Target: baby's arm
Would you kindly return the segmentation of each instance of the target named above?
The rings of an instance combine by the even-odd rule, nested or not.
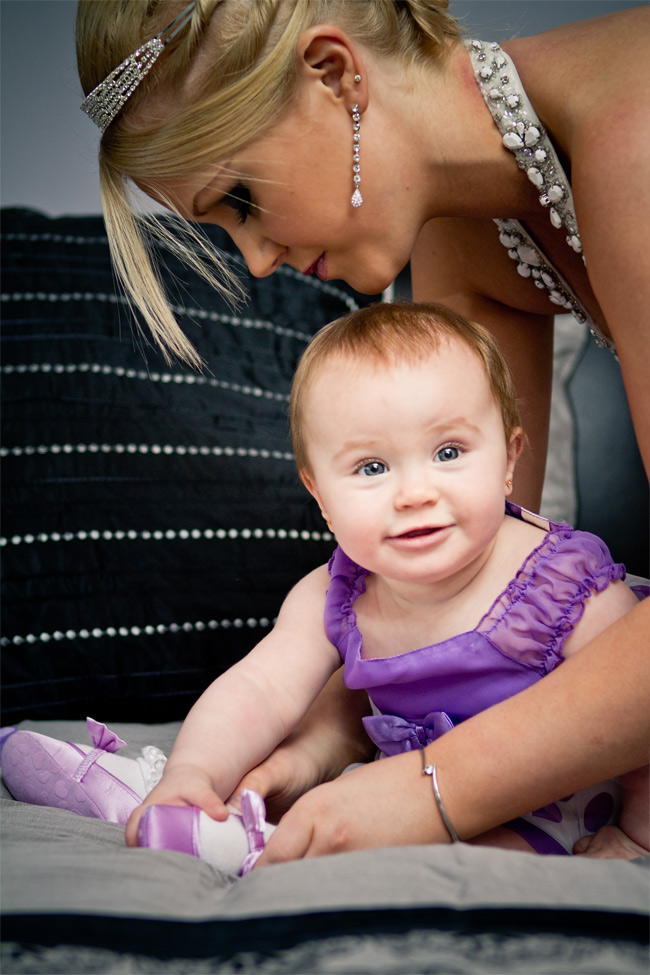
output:
[[[301,580],[286,598],[273,630],[249,654],[211,684],[191,709],[180,731],[169,758],[161,781],[129,819],[126,830],[127,844],[136,846],[139,819],[145,806],[155,804],[199,806],[216,819],[227,818],[226,801],[245,773],[264,759],[296,726],[320,690],[340,664],[339,654],[326,637],[323,619],[325,594],[330,579],[324,565]]]
[[[602,632],[615,621],[624,615],[637,604],[638,600],[633,591],[621,580],[614,580],[600,592],[594,592],[590,597],[586,599],[583,614],[564,644],[563,652],[565,658],[570,657]]]
[[[606,826],[594,835],[583,837],[574,848],[575,853],[596,857],[631,857],[647,855],[650,850],[650,816],[649,767],[645,766],[620,777],[623,793],[623,806],[618,827]],[[586,601],[583,616],[566,642],[564,649],[565,657],[571,656],[637,603],[637,598],[625,583],[619,580],[612,583],[600,593],[595,593]]]

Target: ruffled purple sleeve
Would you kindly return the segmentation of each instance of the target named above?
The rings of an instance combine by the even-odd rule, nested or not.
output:
[[[331,643],[338,648],[344,662],[352,639],[356,649],[361,638],[356,626],[356,614],[352,607],[358,596],[365,591],[365,578],[369,573],[350,559],[341,548],[337,546],[328,565],[331,579],[326,598],[324,617],[326,634]]]
[[[603,591],[612,581],[625,578],[625,566],[613,562],[608,549],[603,541],[591,533],[573,530],[567,524],[554,527],[526,560],[517,575],[484,618],[478,628],[499,651],[543,673],[552,670],[563,658],[563,645],[583,615],[587,599],[595,593]]]

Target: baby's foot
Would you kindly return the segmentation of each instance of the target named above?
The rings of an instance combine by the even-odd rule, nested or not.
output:
[[[252,869],[275,828],[265,820],[265,806],[261,796],[251,790],[243,790],[241,794],[241,813],[232,813],[226,821],[215,821],[198,807],[155,805],[148,806],[144,811],[138,826],[138,845],[149,849],[178,851],[197,857],[226,873],[234,875],[243,875]]]
[[[163,753],[153,746],[147,746],[136,759],[129,759],[114,753],[127,744],[104,725],[88,717],[87,724],[92,746],[66,742],[29,731],[13,730],[3,739],[2,756],[2,776],[5,784],[16,800],[28,803],[65,809],[83,816],[125,824],[131,813],[160,779],[166,759]]]
[[[584,836],[576,842],[573,848],[573,854],[594,858],[613,858],[629,860],[650,855],[649,851],[635,842],[617,826],[607,825],[600,829],[594,835]]]

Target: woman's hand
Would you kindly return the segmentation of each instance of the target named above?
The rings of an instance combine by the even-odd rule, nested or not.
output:
[[[298,799],[324,779],[324,773],[319,764],[317,754],[310,748],[311,744],[318,745],[318,739],[302,737],[293,733],[270,756],[244,776],[229,801],[230,805],[239,808],[241,790],[250,789],[262,796],[265,800],[268,821],[276,823]]]
[[[210,778],[205,771],[196,766],[188,765],[168,765],[159,784],[149,793],[141,805],[134,810],[127,821],[125,832],[127,845],[134,847],[138,845],[138,830],[140,819],[146,807],[153,805],[198,806],[212,818],[221,821],[227,819],[229,812],[222,800],[215,792]]]
[[[441,822],[433,797],[430,778],[421,774],[420,753],[409,752],[395,757],[368,764],[347,772],[337,779],[319,786],[300,798],[281,820],[259,861],[259,867],[305,857],[321,856],[353,850],[410,844],[449,842],[450,838]]]

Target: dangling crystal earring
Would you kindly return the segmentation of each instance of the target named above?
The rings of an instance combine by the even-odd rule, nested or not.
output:
[[[360,116],[358,103],[352,106],[353,136],[353,179],[355,187],[351,200],[351,205],[356,208],[363,204],[363,199],[359,189],[359,185],[361,181],[359,153],[360,149]]]

